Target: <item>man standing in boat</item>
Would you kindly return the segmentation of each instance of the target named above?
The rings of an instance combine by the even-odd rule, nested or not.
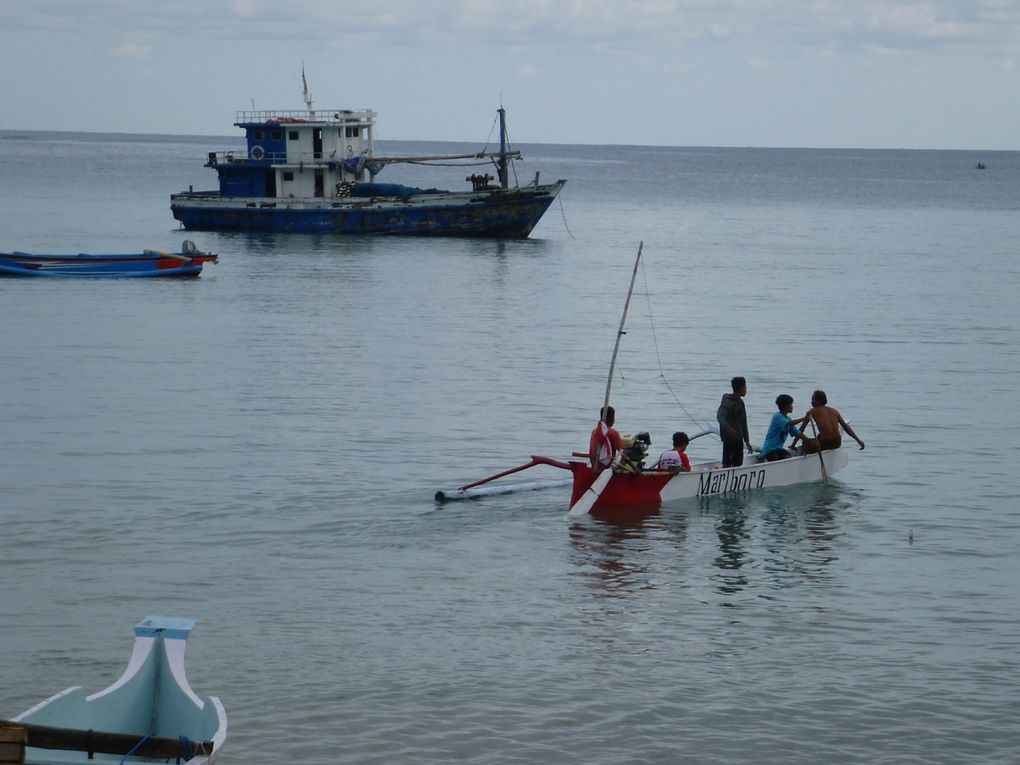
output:
[[[827,405],[827,394],[821,390],[816,390],[812,395],[811,401],[812,407],[805,416],[803,429],[810,422],[814,422],[817,426],[818,433],[817,446],[805,438],[804,451],[812,453],[816,451],[838,449],[841,445],[841,428],[857,442],[862,451],[865,447],[864,442],[860,439],[838,411]]]
[[[612,465],[617,453],[623,449],[623,439],[617,430],[613,427],[615,422],[615,409],[611,406],[607,406],[601,412],[601,418],[597,426],[592,432],[590,439],[589,456],[591,467],[599,472]]]
[[[720,426],[720,434],[723,444],[722,467],[740,467],[743,462],[743,448],[745,444],[748,453],[753,453],[753,448],[749,438],[745,406],[742,398],[747,394],[747,385],[744,377],[738,376],[731,379],[732,393],[724,394],[716,415]]]

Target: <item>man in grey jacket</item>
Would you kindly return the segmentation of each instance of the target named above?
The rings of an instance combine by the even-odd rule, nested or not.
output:
[[[747,394],[747,385],[744,377],[738,376],[731,379],[732,393],[724,394],[716,415],[720,426],[720,435],[723,445],[722,467],[740,467],[743,462],[743,448],[745,444],[748,453],[754,452],[749,437],[745,406],[742,398]]]

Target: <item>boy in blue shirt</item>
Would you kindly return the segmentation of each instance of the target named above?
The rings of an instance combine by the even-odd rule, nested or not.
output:
[[[793,398],[787,394],[782,394],[775,400],[779,411],[773,415],[762,449],[763,458],[767,461],[774,461],[788,458],[793,455],[784,447],[787,436],[793,435],[792,447],[799,438],[807,440],[796,426],[804,422],[805,417],[794,420],[788,416],[793,410]]]

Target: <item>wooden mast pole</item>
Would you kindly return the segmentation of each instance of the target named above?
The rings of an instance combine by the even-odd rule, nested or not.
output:
[[[643,241],[639,243],[639,248],[633,269],[632,276],[619,328],[617,334],[609,371],[603,408],[599,415],[601,420],[609,405],[613,375],[620,345],[622,337],[625,333],[624,328],[628,312],[637,272],[643,248]]]

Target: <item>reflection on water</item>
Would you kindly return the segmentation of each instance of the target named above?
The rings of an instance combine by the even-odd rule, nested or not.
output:
[[[749,581],[742,569],[748,561],[747,547],[749,539],[747,525],[748,515],[742,506],[724,507],[718,515],[716,530],[719,541],[719,554],[713,562],[721,570],[717,577],[719,591],[724,594],[735,594],[748,585]]]
[[[703,581],[722,597],[721,605],[738,608],[742,602],[732,597],[746,590],[768,599],[770,591],[833,580],[843,514],[853,506],[840,485],[812,485],[770,491],[707,497],[671,506],[661,513],[657,508],[646,508],[573,525],[568,532],[573,562],[589,587],[600,597],[621,598],[671,583],[687,587]],[[697,537],[713,538],[715,544],[707,545]]]
[[[572,559],[581,569],[587,585],[601,597],[615,598],[624,597],[634,592],[656,586],[652,583],[654,535],[665,527],[655,509],[652,514],[636,518],[632,516],[617,522],[602,520],[585,525],[575,524],[570,528],[569,539],[573,552]]]

